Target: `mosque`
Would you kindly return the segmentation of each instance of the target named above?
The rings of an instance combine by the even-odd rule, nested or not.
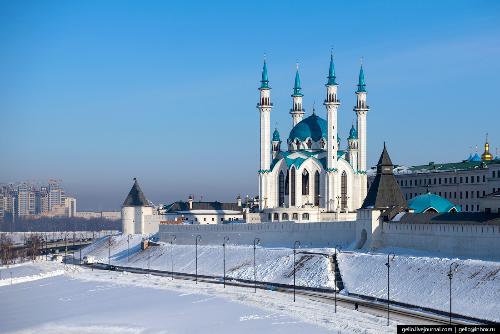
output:
[[[366,140],[367,124],[366,116],[369,110],[366,99],[367,95],[363,65],[360,69],[356,93],[356,103],[353,109],[357,118],[356,125],[351,127],[347,141],[347,147],[341,149],[337,123],[340,101],[337,96],[338,86],[336,79],[333,55],[331,55],[324,104],[326,111],[326,119],[317,114],[315,110],[306,118],[303,106],[303,96],[298,66],[295,76],[290,113],[292,120],[292,128],[284,144],[276,128],[271,137],[270,118],[273,105],[266,61],[264,61],[260,88],[260,98],[257,108],[260,114],[260,154],[259,185],[259,205],[261,221],[309,221],[355,220],[356,216],[355,211],[361,207],[367,194],[367,144]]]

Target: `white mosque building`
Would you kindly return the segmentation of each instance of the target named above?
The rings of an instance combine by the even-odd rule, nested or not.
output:
[[[304,118],[303,97],[298,68],[295,77],[295,84],[293,89],[291,114],[293,125],[283,151],[280,135],[276,129],[271,138],[270,117],[273,106],[266,61],[263,66],[260,90],[260,100],[257,106],[260,116],[260,158],[259,185],[260,221],[294,221],[298,222],[344,220],[356,220],[356,209],[361,207],[367,194],[366,135],[366,116],[369,108],[366,102],[367,94],[362,64],[359,73],[358,87],[355,93],[357,101],[353,110],[357,117],[356,127],[352,126],[350,130],[346,149],[339,149],[340,140],[338,136],[337,115],[340,105],[340,101],[337,96],[338,86],[336,80],[333,56],[331,56],[324,105],[326,109],[326,119],[317,115],[314,109],[311,115]]]

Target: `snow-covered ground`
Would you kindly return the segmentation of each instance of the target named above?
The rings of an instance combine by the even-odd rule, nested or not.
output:
[[[447,274],[451,262],[458,262],[458,271],[452,280],[453,312],[488,320],[500,321],[500,263],[476,260],[448,259],[433,257],[428,254],[419,254],[406,250],[390,250],[398,253],[391,265],[391,300],[445,311],[449,310],[449,280]],[[112,238],[111,261],[114,264],[171,271],[172,257],[174,264],[174,272],[195,273],[195,247],[191,245],[179,245],[161,244],[140,252],[141,236],[135,236],[130,242],[130,256],[127,261],[127,236],[117,236]],[[387,294],[387,270],[385,264],[388,256],[356,252],[344,252],[339,255],[339,265],[345,286],[345,291],[374,297],[385,298]],[[325,256],[303,253],[312,252],[331,254],[335,249],[300,249],[297,254],[297,270],[296,277],[297,285],[334,288],[334,277],[329,260]],[[288,248],[257,248],[256,254],[257,280],[280,283],[293,283],[293,250]],[[253,247],[229,245],[226,248],[226,276],[253,280]],[[212,246],[198,245],[198,274],[223,276],[223,246]],[[83,253],[94,255],[104,263],[108,261],[108,240],[103,240],[85,249]]]
[[[259,290],[254,294],[253,289],[215,285],[189,281],[173,280],[163,277],[85,269],[71,265],[51,264],[65,271],[64,275],[0,287],[0,333],[221,333],[339,333],[384,333],[388,331],[383,317],[377,317],[341,307],[335,315],[331,306],[299,296],[294,304],[290,295],[277,292]],[[40,263],[30,263],[16,267],[28,273],[43,267]],[[391,322],[390,331],[395,332],[396,322]]]
[[[64,274],[64,271],[59,264],[48,262],[38,262],[29,264],[31,263],[18,264],[7,266],[0,266],[0,286],[15,284],[36,280],[44,278],[62,275]]]
[[[117,265],[163,270],[170,271],[173,263],[175,272],[195,274],[196,250],[193,245],[171,245],[162,243],[158,246],[152,246],[144,251],[140,251],[141,237],[136,235],[130,241],[130,256],[127,260],[127,236],[121,236],[113,237],[111,245],[111,263]],[[334,276],[328,257],[310,253],[319,253],[330,254],[334,249],[298,249],[296,256],[297,267],[296,278],[296,285],[334,288]],[[290,284],[293,282],[293,250],[289,248],[258,248],[256,250],[256,276],[259,281]],[[253,246],[238,246],[228,244],[226,248],[226,277],[254,280],[253,264]],[[205,275],[223,276],[223,246],[198,245],[198,274]],[[82,256],[92,255],[101,262],[108,263],[109,243],[107,238],[88,247],[82,251]]]
[[[445,311],[449,311],[449,281],[448,274],[451,263],[456,262],[459,268],[454,274],[452,281],[452,312],[489,320],[500,321],[500,263],[476,260],[451,259],[426,256],[418,256],[404,255],[407,251],[403,250],[399,253],[396,249],[396,255],[390,263],[390,296],[392,300]],[[344,252],[339,255],[339,267],[341,271],[345,287],[349,292],[383,298],[387,297],[387,254],[374,254],[351,252]]]

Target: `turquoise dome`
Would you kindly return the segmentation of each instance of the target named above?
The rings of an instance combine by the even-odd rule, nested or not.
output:
[[[415,210],[416,213],[431,212],[446,213],[451,211],[455,211],[457,212],[461,211],[459,206],[456,206],[452,203],[446,199],[440,196],[430,193],[426,193],[409,200],[408,204],[411,209]]]
[[[304,141],[308,138],[310,138],[314,141],[318,141],[322,138],[327,138],[327,121],[320,117],[314,114],[304,119],[295,126],[291,131],[288,140],[293,142],[296,138],[300,141]]]

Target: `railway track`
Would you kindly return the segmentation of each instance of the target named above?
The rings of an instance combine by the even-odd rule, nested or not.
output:
[[[445,325],[449,324],[449,314],[443,311],[414,307],[402,306],[403,304],[391,301],[390,310],[390,318],[404,324],[412,324]],[[224,284],[224,278],[219,276],[199,275],[185,273],[164,271],[158,270],[124,266],[117,266],[100,263],[92,265],[82,265],[87,267],[102,270],[109,270],[139,274],[148,274],[156,276],[171,277],[178,280],[193,281],[212,284]],[[357,296],[338,294],[337,292],[336,297],[337,305],[347,308],[353,309],[356,303],[358,306],[358,311],[382,317],[387,317],[387,304],[380,300],[373,298],[356,295]],[[231,286],[255,289],[276,291],[289,294],[294,294],[294,288],[292,285],[240,279],[226,277],[225,284]],[[324,303],[333,307],[335,300],[335,291],[331,289],[296,286],[295,291],[296,295],[302,296],[314,301]],[[452,314],[452,325],[466,325],[479,324],[498,325],[498,323],[481,319],[454,314]]]

